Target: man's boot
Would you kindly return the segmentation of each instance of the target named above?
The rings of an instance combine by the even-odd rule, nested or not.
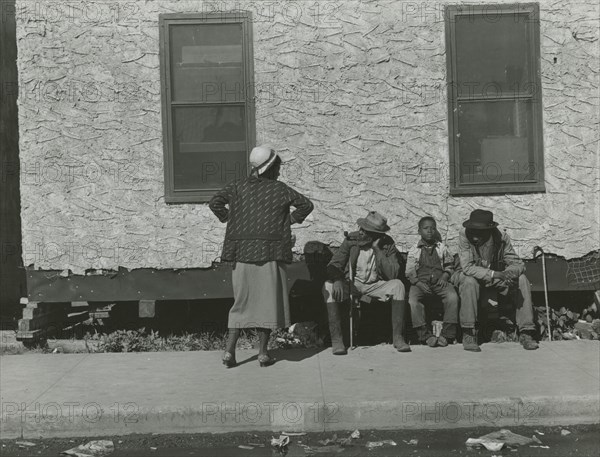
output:
[[[404,330],[404,320],[406,313],[407,304],[406,300],[391,300],[391,307],[392,327],[393,335],[393,346],[400,352],[411,352],[410,346],[405,340],[403,336]]]
[[[415,328],[418,338],[421,343],[426,344],[430,347],[435,347],[437,344],[437,339],[432,333],[426,325]]]
[[[477,343],[477,334],[474,328],[463,328],[463,344],[464,350],[468,351],[477,352],[481,352],[481,349]]]
[[[335,302],[326,303],[327,305],[329,326],[332,346],[332,351],[334,355],[343,355],[347,354],[347,350],[344,344],[343,339],[340,305],[340,303]]]
[[[520,331],[519,341],[525,350],[534,350],[538,348],[539,346],[531,334],[533,332],[523,331],[521,333]]]
[[[453,342],[456,338],[457,328],[457,324],[447,323],[443,323],[441,334],[437,341],[438,346],[443,347],[449,346],[448,344]]]

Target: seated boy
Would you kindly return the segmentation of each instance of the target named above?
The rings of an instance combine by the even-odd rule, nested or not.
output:
[[[358,293],[380,300],[391,298],[392,327],[394,347],[400,352],[410,352],[410,347],[403,338],[403,326],[406,309],[405,288],[399,277],[401,270],[399,255],[392,238],[386,234],[390,229],[384,216],[372,210],[365,218],[357,219],[359,231],[349,233],[327,266],[328,279],[324,284],[322,290],[323,297],[327,306],[333,355],[343,355],[347,353],[342,335],[340,303],[349,298],[349,287],[345,280],[349,279],[351,267],[354,279],[352,286]]]
[[[406,278],[414,285],[410,288],[409,301],[413,326],[416,330],[419,340],[431,347],[438,345],[444,347],[456,338],[458,318],[458,295],[449,280],[453,272],[453,259],[444,243],[440,241],[434,217],[427,216],[420,219],[418,226],[418,232],[421,238],[415,247],[408,252]],[[440,297],[442,301],[444,310],[443,325],[441,335],[437,339],[431,332],[426,324],[424,298],[434,296]]]

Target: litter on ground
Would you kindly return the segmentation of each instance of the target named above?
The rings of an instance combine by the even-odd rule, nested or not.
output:
[[[288,444],[289,444],[290,440],[289,436],[284,435],[280,435],[280,436],[281,437],[277,438],[272,437],[271,442],[271,446],[278,448],[280,450],[284,449]]]
[[[16,443],[15,444],[21,447],[21,446],[26,447],[31,447],[36,446],[36,444],[32,442],[26,441],[16,441]]]
[[[114,443],[110,440],[96,440],[88,442],[84,445],[80,445],[71,449],[62,452],[61,454],[71,455],[77,457],[100,457],[105,456],[111,454],[114,450]]]
[[[496,440],[491,439],[473,438],[469,438],[466,442],[467,447],[471,447],[478,446],[476,447],[482,446],[491,451],[497,451],[501,450],[504,446],[504,442]]]
[[[467,446],[483,446],[487,449],[493,451],[498,451],[504,447],[504,445],[511,446],[522,446],[534,443],[541,443],[537,437],[533,436],[531,438],[516,434],[507,429],[501,429],[501,430],[484,435],[478,438],[469,438],[466,443]]]
[[[369,449],[386,446],[387,445],[392,446],[396,446],[397,444],[395,441],[391,440],[384,440],[380,441],[373,441],[367,442],[365,446]]]

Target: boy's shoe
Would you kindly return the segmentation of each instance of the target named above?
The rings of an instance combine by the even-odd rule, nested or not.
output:
[[[435,347],[437,344],[437,339],[432,333],[427,326],[420,326],[415,329],[417,333],[418,338],[420,342],[426,344],[430,347]]]
[[[522,333],[519,337],[519,341],[525,350],[534,350],[538,348],[539,347],[538,343],[534,340],[532,336],[526,333]]]
[[[425,342],[428,346],[433,348],[434,346],[435,348],[438,343],[438,339],[434,336],[433,335],[429,337],[428,337]]]
[[[441,347],[447,347],[449,343],[447,339],[444,336],[440,335],[437,339],[437,345]]]
[[[477,343],[477,339],[475,331],[472,329],[463,329],[463,346],[464,350],[468,351],[477,352],[481,352],[481,349]]]

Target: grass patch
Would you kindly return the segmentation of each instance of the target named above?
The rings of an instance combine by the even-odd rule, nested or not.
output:
[[[87,347],[94,348],[95,352],[113,353],[118,352],[149,352],[182,351],[224,350],[226,345],[227,333],[220,334],[207,332],[195,333],[185,333],[181,335],[173,335],[161,336],[158,331],[147,331],[144,327],[137,330],[118,330],[107,334],[99,333],[93,335],[87,334],[84,339],[89,343]],[[302,341],[283,329],[271,332],[269,343],[269,349],[274,349],[296,347],[307,347]],[[238,349],[249,349],[258,348],[259,340],[258,334],[254,329],[242,330],[237,346]]]

